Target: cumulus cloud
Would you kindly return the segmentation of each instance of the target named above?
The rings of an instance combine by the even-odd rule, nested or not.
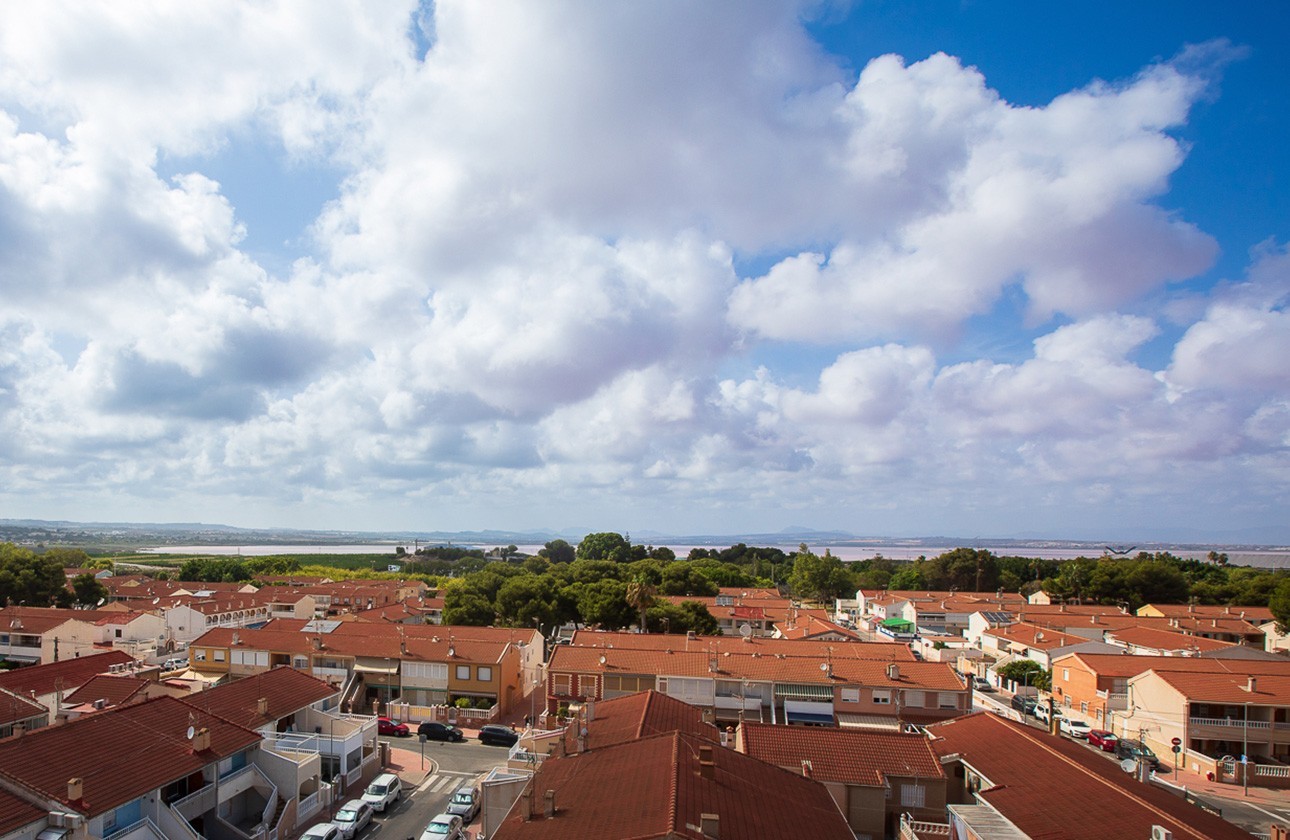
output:
[[[1175,138],[1230,48],[1189,51],[1120,82],[1093,82],[1036,108],[1009,104],[982,73],[951,56],[875,56],[854,79],[810,38],[799,15],[814,4],[664,4],[343,2],[321,16],[310,2],[284,1],[191,8],[144,3],[11,5],[0,11],[0,471],[14,499],[43,499],[32,514],[99,519],[137,500],[190,520],[194,504],[251,524],[553,525],[640,510],[706,531],[770,523],[788,509],[848,528],[857,510],[918,510],[932,529],[938,512],[1068,504],[1091,506],[1173,492],[1183,462],[1198,476],[1275,475],[1287,433],[1285,250],[1269,245],[1244,281],[1173,307],[1187,329],[1163,372],[1141,360],[1166,315],[1147,311],[1170,282],[1202,273],[1216,257],[1215,240],[1161,202],[1188,149]],[[321,160],[339,179],[294,252],[252,253],[244,210],[215,174],[213,161],[233,146],[254,146],[282,165]],[[1023,359],[961,358],[953,336],[1014,292],[1040,335]],[[968,490],[1003,479],[989,497]]]

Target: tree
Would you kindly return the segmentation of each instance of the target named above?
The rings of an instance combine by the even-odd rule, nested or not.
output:
[[[490,600],[477,590],[468,586],[455,586],[446,590],[444,596],[445,602],[443,620],[445,624],[454,625],[489,626],[495,624],[495,610]]]
[[[639,613],[640,621],[639,626],[643,632],[646,628],[646,611],[655,604],[657,589],[655,585],[638,579],[626,585],[626,602]]]
[[[499,619],[508,626],[531,627],[536,623],[547,625],[557,623],[562,616],[556,583],[552,577],[523,574],[510,577],[499,589],[494,603]]]
[[[845,596],[853,597],[856,589],[854,578],[844,566],[839,558],[832,556],[827,550],[823,557],[813,554],[803,545],[797,554],[793,555],[793,569],[789,576],[789,584],[794,594],[803,599],[822,602]]]
[[[1030,685],[1045,690],[1049,690],[1051,686],[1051,673],[1043,668],[1039,663],[1029,659],[1021,659],[1012,661],[996,670],[999,675],[1016,682]]]
[[[562,539],[557,539],[546,543],[538,552],[539,556],[545,557],[552,563],[570,563],[576,558],[576,552],[575,547]]]
[[[710,596],[718,594],[718,587],[706,578],[695,565],[682,561],[667,563],[663,568],[659,592],[667,595]]]
[[[631,545],[625,537],[619,534],[611,532],[600,532],[586,535],[576,548],[577,559],[608,560],[615,562],[628,562],[632,559]]]
[[[1277,631],[1284,634],[1290,632],[1290,579],[1283,579],[1274,591],[1269,599],[1268,606],[1276,622]]]
[[[90,573],[83,573],[74,577],[71,584],[76,603],[83,606],[95,606],[108,597],[108,592],[105,586],[101,583]]]
[[[34,606],[64,605],[70,603],[72,596],[66,586],[66,577],[60,562],[43,557],[37,557],[28,549],[6,543],[0,546],[0,605],[11,604]]]
[[[692,631],[701,635],[718,635],[720,631],[719,624],[703,604],[692,601],[684,601],[679,605],[664,600],[649,608],[646,618],[646,625],[650,632],[687,633]]]
[[[627,585],[617,580],[607,579],[594,582],[573,584],[571,593],[582,623],[595,626],[607,630],[617,630],[629,626],[635,617],[633,611],[626,598]]]
[[[904,591],[927,590],[927,585],[920,564],[909,564],[897,570],[890,578],[888,584],[888,589],[896,591]]]

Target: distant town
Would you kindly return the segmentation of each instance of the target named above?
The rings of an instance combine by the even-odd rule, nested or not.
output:
[[[8,523],[0,550],[0,839],[393,837],[454,838],[790,837],[940,839],[1053,837],[1053,825],[1085,826],[1059,836],[1212,837],[1276,836],[1290,820],[1290,576],[1276,564],[1242,565],[1214,546],[1194,557],[1153,546],[1052,547],[1030,556],[1019,546],[920,546],[917,555],[844,557],[824,541],[671,548],[612,532],[515,541],[412,538],[388,548],[366,534],[305,546],[299,533],[257,537],[255,554],[216,552],[215,529]]]

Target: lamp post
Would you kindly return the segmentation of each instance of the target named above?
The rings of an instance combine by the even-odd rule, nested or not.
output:
[[[1248,785],[1249,763],[1248,756],[1249,752],[1248,747],[1248,716],[1249,702],[1243,703],[1243,742],[1242,765],[1243,795],[1248,796]]]

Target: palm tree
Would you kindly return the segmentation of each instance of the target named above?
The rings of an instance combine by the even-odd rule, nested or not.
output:
[[[641,578],[629,583],[626,590],[626,602],[640,613],[640,629],[642,633],[646,632],[646,610],[656,602],[657,587]]]

